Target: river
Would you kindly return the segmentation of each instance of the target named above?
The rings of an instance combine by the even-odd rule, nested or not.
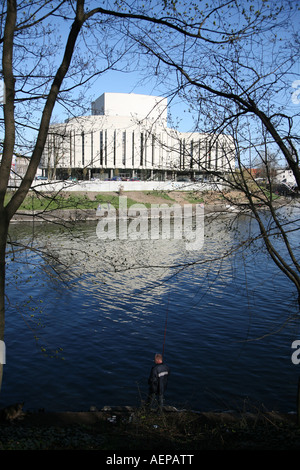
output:
[[[204,411],[238,409],[266,409],[287,412],[296,410],[296,396],[300,366],[292,363],[292,342],[300,338],[297,303],[293,287],[263,251],[259,240],[230,256],[224,255],[256,229],[247,215],[237,218],[233,216],[211,216],[205,223],[205,238],[203,248],[198,251],[187,251],[183,240],[100,240],[96,233],[97,222],[79,223],[71,230],[58,225],[17,223],[11,226],[10,236],[17,244],[7,257],[7,303],[5,340],[6,354],[1,401],[2,406],[19,401],[25,402],[25,409],[55,411],[87,411],[92,405],[100,409],[106,405],[138,405],[146,398],[148,377],[155,353],[162,351],[171,371],[165,403],[180,408]],[[292,242],[299,249],[299,234],[291,232]],[[32,250],[22,249],[26,243]]]

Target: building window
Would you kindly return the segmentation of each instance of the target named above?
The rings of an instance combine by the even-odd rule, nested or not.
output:
[[[226,159],[226,152],[224,146],[222,146],[222,171],[226,171],[227,168],[226,167],[227,160]],[[228,169],[230,168],[229,166]]]
[[[148,140],[148,136],[149,135],[145,134],[144,150],[144,166],[147,166],[148,164],[147,160],[148,156],[147,154]]]
[[[103,166],[103,131],[100,131],[100,166]]]
[[[91,132],[91,165],[93,165],[93,132]]]
[[[114,130],[113,151],[113,164],[115,168],[116,165],[116,130]]]
[[[122,134],[122,163],[125,167],[126,163],[126,132],[125,130]]]
[[[152,135],[152,166],[154,166],[155,158],[155,137],[156,136]]]
[[[194,148],[194,144],[193,139],[190,144],[190,166],[191,170],[193,168],[194,158],[194,151],[193,153]]]
[[[73,154],[72,147],[72,131],[70,131],[70,160],[69,165],[70,163],[70,168],[72,168],[72,152]]]
[[[144,135],[142,132],[140,135],[140,166],[144,165],[143,164],[144,150]]]
[[[208,148],[208,167],[210,170],[211,166],[211,154],[212,150],[211,141],[209,141]]]
[[[210,168],[210,145],[206,139],[205,144],[205,168],[206,170]]]
[[[135,139],[134,132],[132,132],[132,166],[134,169],[134,151]]]
[[[185,139],[183,139],[182,144],[182,168],[184,171],[185,167],[185,159],[186,147],[186,143]]]
[[[84,166],[85,162],[85,145],[84,138],[85,140],[84,132],[81,133],[82,143],[82,166]]]
[[[182,167],[182,139],[180,139],[180,143],[179,154],[179,168],[181,171]]]
[[[159,167],[162,168],[163,168],[163,134],[160,134],[159,137]]]
[[[201,141],[199,138],[198,145],[198,169],[201,170],[202,166],[201,157],[202,159],[201,150]]]
[[[104,154],[105,160],[105,166],[107,166],[107,129],[105,132],[105,137],[104,148],[105,156]]]

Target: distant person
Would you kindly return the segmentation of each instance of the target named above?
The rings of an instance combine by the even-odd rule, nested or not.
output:
[[[157,400],[158,404],[159,411],[162,412],[164,400],[164,394],[166,390],[169,376],[170,372],[169,367],[163,363],[163,358],[161,354],[155,354],[154,360],[155,364],[152,367],[148,381],[149,387],[149,392],[147,404],[150,409],[153,408],[155,400]]]

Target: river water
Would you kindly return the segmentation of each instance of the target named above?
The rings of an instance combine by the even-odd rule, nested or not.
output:
[[[26,409],[45,409],[49,411],[79,411],[107,405],[138,405],[146,398],[148,377],[155,353],[164,350],[164,359],[172,368],[165,403],[181,408],[203,410],[253,409],[264,408],[287,412],[296,410],[296,396],[300,366],[292,363],[292,342],[300,337],[295,290],[265,253],[259,241],[235,251],[239,241],[256,232],[255,223],[246,215],[237,219],[233,216],[212,216],[205,220],[205,243],[200,251],[187,251],[183,240],[99,240],[96,233],[97,222],[79,223],[71,230],[58,224],[16,224],[11,226],[11,239],[17,243],[7,259],[6,359],[1,396],[1,406],[24,400]],[[299,248],[299,232],[291,232],[291,244]],[[300,212],[297,207],[292,214],[297,216]],[[233,256],[224,256],[233,249]],[[25,243],[31,250],[23,249]]]

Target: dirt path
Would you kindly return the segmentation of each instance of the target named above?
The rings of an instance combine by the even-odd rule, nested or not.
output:
[[[201,202],[212,204],[215,203],[219,203],[224,199],[219,192],[209,192],[201,193],[186,191],[172,191],[168,192],[158,191],[127,191],[121,194],[139,203],[146,204],[169,204],[171,205],[175,203],[181,204],[185,204]],[[69,195],[74,195],[82,196],[84,195],[91,200],[94,200],[97,195],[102,194],[106,196],[117,196],[120,194],[116,192],[107,192],[103,193],[86,191],[88,192],[75,192],[65,193],[66,197]]]

